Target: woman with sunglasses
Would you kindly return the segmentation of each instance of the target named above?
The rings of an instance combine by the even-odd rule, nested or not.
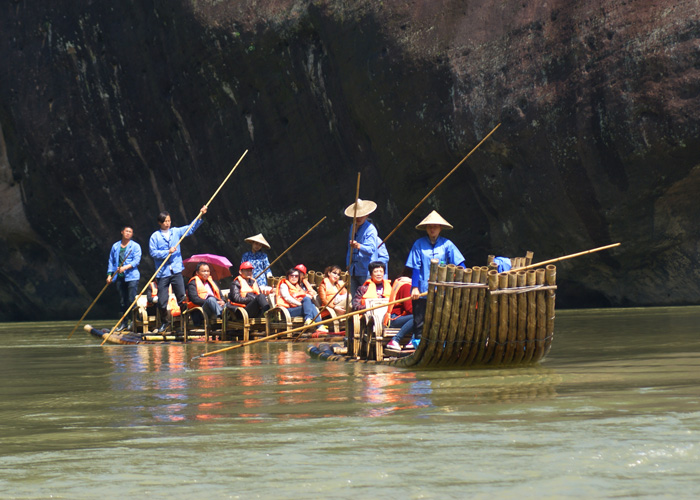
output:
[[[311,295],[304,289],[300,283],[300,272],[296,267],[288,270],[285,278],[281,279],[277,286],[277,306],[286,308],[292,317],[297,317],[304,316],[304,325],[310,325],[318,314],[318,308],[313,304]],[[325,325],[320,325],[316,331],[327,332],[328,330]]]
[[[319,295],[322,305],[334,310],[338,315],[346,313],[345,305],[347,294],[347,290],[344,286],[344,282],[339,279],[341,271],[339,266],[333,265],[326,268],[324,274],[324,278],[322,282],[319,286]]]

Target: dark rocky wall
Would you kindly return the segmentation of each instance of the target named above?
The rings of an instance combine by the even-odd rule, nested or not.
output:
[[[560,263],[558,305],[568,307],[686,304],[697,302],[699,287],[697,195],[700,191],[698,112],[700,101],[700,23],[697,0],[676,2],[593,0],[587,2],[469,1],[213,1],[191,0],[102,2],[57,0],[40,4],[11,0],[0,6],[0,196],[0,320],[77,318],[103,287],[107,254],[123,223],[132,223],[145,250],[159,210],[169,209],[177,226],[191,221],[246,148],[249,153],[213,203],[204,226],[183,245],[183,253],[219,252],[236,261],[246,249],[243,238],[261,231],[273,245],[273,259],[323,216],[329,218],[275,266],[276,275],[300,260],[315,269],[342,262],[349,221],[341,213],[354,197],[357,172],[361,173],[361,197],[378,201],[375,222],[383,236],[499,122],[502,127],[389,239],[392,275],[400,271],[416,232],[412,227],[434,207],[456,227],[449,235],[464,252],[470,265],[483,263],[487,254],[516,255],[532,249],[538,261],[618,241],[624,244],[617,250]],[[114,315],[116,296],[112,291],[96,309],[95,316]],[[141,273],[150,278],[154,268],[147,256]]]

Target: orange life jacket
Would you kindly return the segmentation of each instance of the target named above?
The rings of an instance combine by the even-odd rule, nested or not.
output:
[[[277,306],[288,308],[297,307],[286,302],[282,296],[280,292],[280,288],[282,284],[286,284],[289,289],[289,294],[295,299],[301,302],[302,300],[307,294],[301,286],[300,284],[292,285],[286,278],[282,278],[277,285],[276,290],[277,302]]]
[[[188,284],[194,280],[196,285],[197,291],[197,295],[202,299],[206,299],[209,294],[209,290],[208,290],[199,276],[195,275],[194,277],[189,280]],[[221,298],[219,289],[210,276],[208,282],[212,289],[214,295],[219,301]],[[192,302],[188,298],[187,303],[188,308],[193,308],[198,306]]]
[[[327,277],[323,279],[323,288],[325,292],[323,297],[321,297],[321,303],[324,305],[328,305],[328,307],[332,307],[334,305],[329,303],[336,295],[340,286],[342,286],[342,281],[339,281],[337,286],[331,283],[330,279]],[[346,289],[342,292],[345,293]]]
[[[261,293],[258,285],[256,280],[253,280],[253,286],[251,287],[243,276],[239,275],[234,279],[240,283],[240,295],[244,298],[248,293],[252,293],[258,295]],[[232,304],[241,307],[245,307],[247,304],[236,303],[230,300],[228,301]]]
[[[412,281],[409,277],[401,276],[394,281],[390,295],[389,302],[392,302],[396,300],[396,297],[401,287],[407,284],[410,286]],[[399,303],[395,306],[390,306],[390,307],[384,317],[383,322],[384,326],[389,326],[391,319],[391,314],[395,307],[399,306]],[[396,317],[400,317],[405,315],[408,313],[402,308],[402,314]]]
[[[365,303],[365,299],[382,298],[386,298],[390,297],[391,291],[391,281],[384,279],[383,282],[383,286],[382,295],[380,296],[377,295],[377,287],[373,280],[371,278],[365,282],[363,286],[367,286],[367,289],[363,295],[361,303],[364,309]]]

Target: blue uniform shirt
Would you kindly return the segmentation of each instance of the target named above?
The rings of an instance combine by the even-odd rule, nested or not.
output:
[[[241,264],[247,261],[253,263],[253,277],[260,275],[257,279],[258,286],[267,286],[267,276],[273,277],[271,271],[268,269],[265,274],[259,274],[270,265],[268,257],[264,251],[255,252],[249,251],[244,253],[241,260]]]
[[[149,252],[154,261],[157,270],[169,253],[169,249],[173,246],[180,240],[187,230],[189,226],[183,226],[169,229],[167,238],[160,229],[154,232],[151,236],[149,242]],[[171,256],[166,264],[158,273],[156,277],[165,277],[180,273],[184,270],[181,251],[181,247],[179,245],[177,249]],[[194,224],[187,236],[192,235],[203,222],[200,218]]]
[[[132,267],[124,272],[124,278],[126,282],[137,281],[141,278],[138,269],[142,255],[142,251],[140,245],[132,240],[131,239],[125,248],[125,261],[120,265],[122,266],[131,265]],[[116,272],[117,268],[120,267],[119,257],[121,246],[121,240],[118,240],[111,248],[108,264],[108,275]],[[116,275],[112,277],[116,279]]]
[[[427,292],[430,272],[430,263],[431,259],[436,259],[442,264],[447,264],[464,265],[464,257],[454,244],[449,240],[438,235],[435,245],[431,244],[430,240],[426,235],[415,242],[410,252],[406,262],[406,266],[419,272],[418,280],[414,279],[412,282],[412,287],[417,287],[421,293]]]
[[[354,240],[360,243],[361,247],[359,250],[349,247],[346,258],[346,265],[350,265],[350,251],[353,250],[352,261],[352,267],[350,270],[350,276],[357,276],[364,277],[369,277],[368,266],[377,253],[378,239],[378,234],[374,225],[368,219],[358,228]],[[352,225],[350,228],[348,241],[352,240]]]

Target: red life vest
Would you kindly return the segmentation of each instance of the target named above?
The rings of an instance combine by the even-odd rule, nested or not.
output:
[[[198,275],[196,275],[189,280],[188,284],[194,280],[196,285],[197,291],[197,295],[202,299],[206,299],[209,294],[209,291],[202,281]],[[217,286],[214,282],[210,276],[207,281],[210,285],[213,293],[217,300],[221,299],[219,290]],[[192,302],[188,298],[187,303],[188,308],[193,308],[198,306]]]
[[[382,295],[378,297],[377,290],[377,285],[370,279],[365,282],[363,286],[367,286],[367,289],[363,295],[361,304],[364,309],[365,303],[365,299],[382,298],[389,298],[391,293],[391,281],[384,279],[383,282],[383,286]]]
[[[293,286],[286,278],[281,278],[276,288],[276,295],[277,297],[276,302],[277,306],[288,308],[297,307],[286,302],[282,296],[280,292],[280,288],[282,284],[286,284],[289,290],[289,294],[295,299],[301,302],[302,300],[307,294],[302,287],[298,284]]]
[[[412,281],[410,277],[401,276],[394,281],[391,292],[389,302],[392,302],[396,300],[396,297],[399,291],[402,287],[407,285],[410,287]],[[405,316],[408,312],[402,307],[402,304],[397,304],[391,307],[384,316],[383,323],[386,327],[390,324],[391,320],[391,314],[395,309],[400,308],[401,313],[397,317]]]

